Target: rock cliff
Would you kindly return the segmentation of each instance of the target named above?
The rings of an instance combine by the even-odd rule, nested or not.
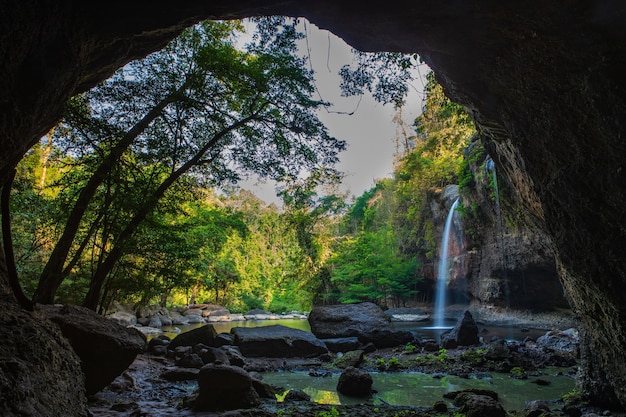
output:
[[[359,49],[417,52],[434,70],[449,96],[467,107],[475,119],[497,169],[513,186],[520,203],[549,238],[566,291],[588,330],[598,364],[622,404],[626,404],[626,367],[624,342],[626,333],[626,265],[626,252],[622,249],[626,236],[626,210],[622,209],[626,194],[626,141],[626,30],[626,4],[616,0],[569,0],[547,1],[454,0],[443,2],[434,0],[373,2],[316,0],[216,0],[209,2],[167,2],[154,7],[152,2],[141,0],[130,3],[116,0],[89,2],[74,0],[5,0],[0,6],[0,159],[0,184],[21,157],[57,120],[68,97],[91,86],[128,61],[159,48],[184,27],[202,18],[232,18],[256,15],[281,14],[306,17],[319,26],[330,29]],[[0,258],[0,295],[8,293],[6,271]],[[40,334],[29,343],[39,343],[47,336]]]

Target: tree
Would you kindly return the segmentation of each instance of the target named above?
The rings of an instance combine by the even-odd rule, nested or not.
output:
[[[243,51],[235,47],[236,24],[207,22],[187,31],[165,49],[125,68],[108,81],[86,95],[80,105],[70,106],[66,123],[83,147],[81,158],[98,161],[91,175],[80,189],[62,235],[42,273],[34,298],[36,302],[50,303],[66,275],[70,250],[77,247],[77,234],[97,194],[127,202],[123,196],[140,195],[130,207],[126,219],[115,218],[120,223],[108,233],[106,245],[102,245],[102,259],[93,273],[84,305],[96,309],[104,282],[128,248],[138,227],[157,206],[170,187],[184,177],[195,178],[200,184],[221,184],[239,179],[242,172],[254,172],[262,176],[279,179],[321,166],[332,166],[337,160],[337,152],[344,148],[344,142],[331,137],[314,113],[323,103],[310,98],[314,90],[311,72],[305,69],[303,59],[295,57],[297,34],[294,24],[280,19],[266,19],[259,22],[258,33]],[[127,185],[112,183],[108,192],[106,181],[117,170],[140,180],[140,189],[132,189],[136,184],[131,181]]]

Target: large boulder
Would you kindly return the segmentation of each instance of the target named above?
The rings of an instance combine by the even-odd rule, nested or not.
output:
[[[252,328],[235,327],[231,331],[235,338],[235,342],[244,356],[253,357],[313,357],[328,353],[328,349],[324,343],[309,332],[280,325],[274,325]]]
[[[547,350],[568,358],[574,358],[579,356],[579,335],[577,329],[568,329],[564,331],[556,330],[547,332],[546,334],[537,338],[537,344]]]
[[[194,346],[200,343],[209,346],[213,346],[215,340],[218,334],[212,324],[208,324],[184,333],[180,334],[173,339],[168,346],[169,350],[173,350],[180,346]]]
[[[372,303],[367,303],[318,306],[314,307],[308,318],[312,333],[320,339],[327,339],[353,337],[357,337],[362,344],[372,342],[377,348],[392,347],[403,345],[412,341],[415,337],[410,332],[394,330],[390,320],[380,307]]]
[[[94,394],[111,383],[118,376],[133,362],[137,354],[144,352],[147,346],[146,337],[135,329],[126,327],[105,318],[86,308],[68,305],[63,307],[47,306],[42,307],[49,319],[59,326],[63,335],[68,339],[73,349],[81,360],[81,366],[85,375],[85,385],[87,394]]]
[[[74,417],[85,416],[87,412],[84,379],[79,358],[71,348],[67,339],[63,337],[58,328],[39,312],[26,312],[13,303],[9,303],[0,296],[0,353],[0,415],[7,417],[30,416],[63,416]]]
[[[441,335],[441,344],[443,348],[450,349],[460,346],[469,346],[478,344],[480,341],[478,334],[478,327],[471,314],[469,311],[465,311],[463,317],[460,318],[453,329]]]
[[[260,404],[260,398],[253,385],[253,378],[245,371],[241,368],[232,366],[208,364],[201,368],[198,377],[199,390],[194,405],[197,410],[217,411],[244,408],[251,408]]]

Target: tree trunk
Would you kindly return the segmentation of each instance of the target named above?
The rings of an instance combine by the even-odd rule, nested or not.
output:
[[[102,162],[93,174],[81,192],[70,213],[63,232],[41,274],[38,286],[33,297],[34,302],[45,304],[52,304],[57,290],[65,277],[63,272],[66,261],[81,222],[88,207],[97,190],[104,181],[110,170],[138,135],[142,133],[161,113],[164,108],[176,100],[187,86],[185,84],[181,88],[167,96],[146,114],[143,119],[130,129]]]
[[[139,226],[156,206],[158,202],[173,183],[194,166],[199,163],[206,153],[215,146],[220,139],[230,132],[239,128],[256,118],[256,115],[251,115],[239,121],[224,129],[211,138],[194,156],[170,175],[157,189],[151,197],[145,199],[145,203],[136,213],[126,226],[117,239],[113,248],[103,262],[98,267],[92,278],[88,292],[83,303],[84,307],[91,309],[95,311],[100,300],[100,294],[102,286],[107,276],[118,261],[126,253],[126,245]]]

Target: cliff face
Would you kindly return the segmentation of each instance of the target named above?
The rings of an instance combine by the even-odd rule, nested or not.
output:
[[[0,7],[0,172],[0,184],[28,148],[56,122],[64,101],[71,95],[88,88],[131,59],[157,49],[186,26],[201,18],[227,18],[273,14],[305,16],[321,27],[329,28],[359,49],[418,52],[436,73],[449,96],[467,107],[476,120],[499,173],[511,183],[521,206],[532,215],[534,223],[549,236],[550,250],[554,250],[564,287],[589,331],[589,339],[597,356],[597,366],[602,368],[621,402],[626,405],[626,363],[624,359],[626,330],[626,252],[622,249],[626,236],[626,210],[622,209],[626,195],[626,77],[626,4],[617,0],[575,1],[577,0],[508,2],[497,0],[392,0],[385,2],[310,0],[216,0],[209,2],[170,2],[155,8],[150,1],[123,2],[115,0],[105,2],[22,0],[6,0]],[[7,293],[6,275],[0,266],[0,295]]]

